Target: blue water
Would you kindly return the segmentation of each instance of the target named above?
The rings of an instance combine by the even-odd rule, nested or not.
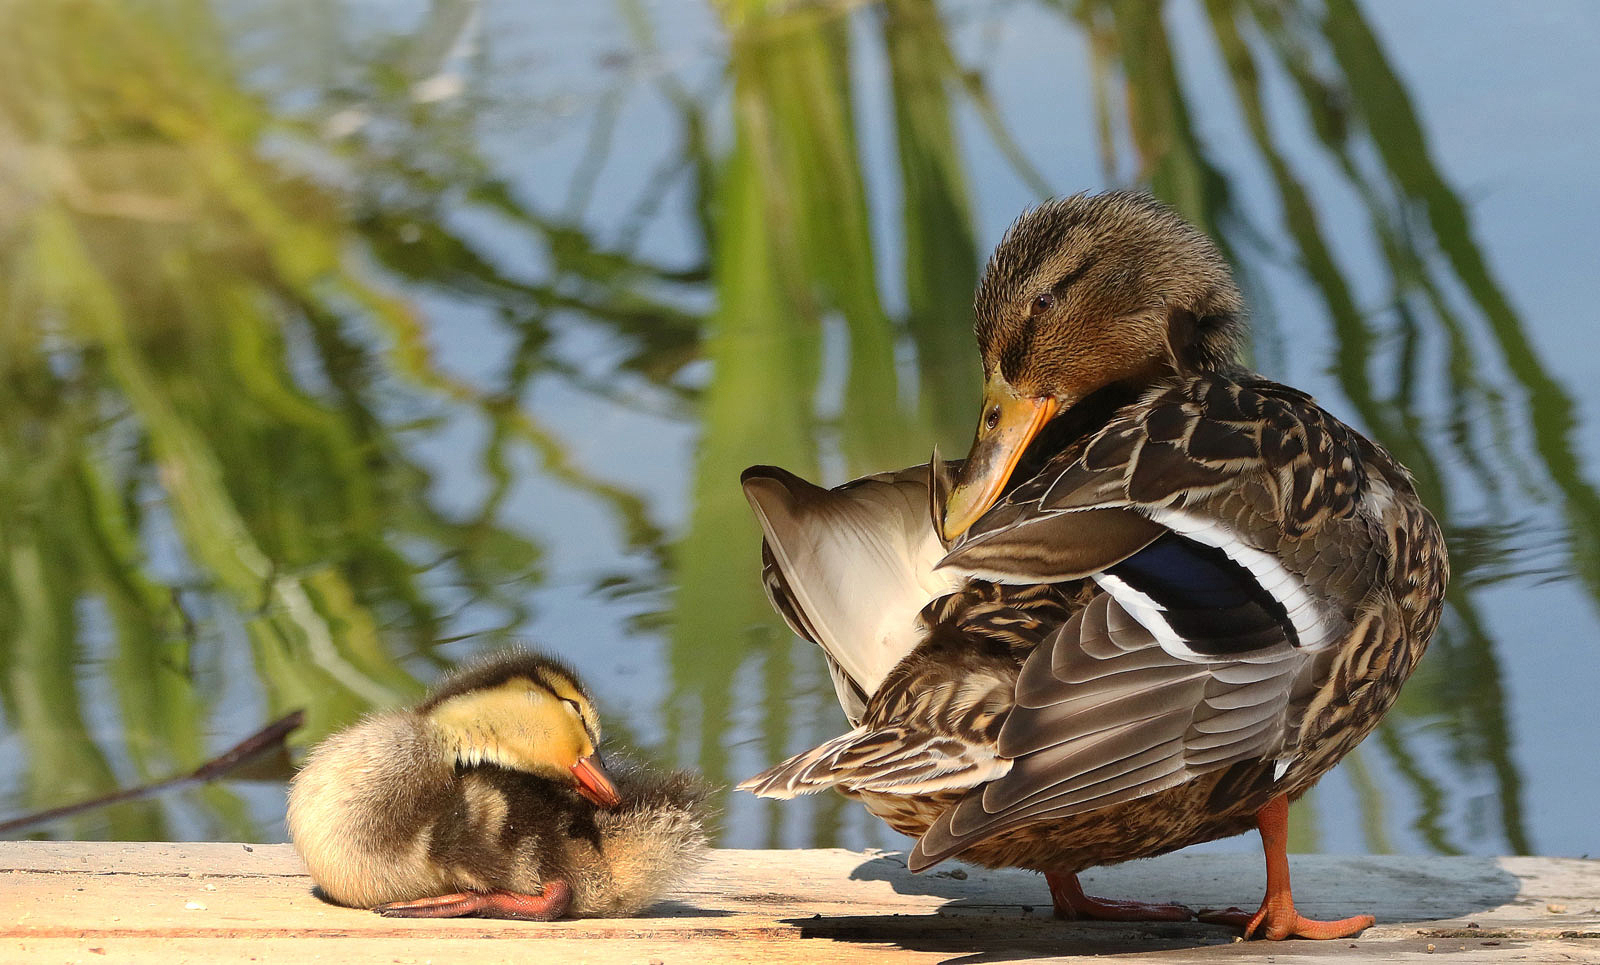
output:
[[[720,333],[743,324],[718,312],[737,287],[718,239],[735,139],[752,131],[741,95],[773,108],[766,121],[802,141],[817,134],[771,98],[778,85],[729,53],[749,40],[708,4],[409,3],[375,0],[307,10],[271,2],[213,3],[213,42],[190,41],[260,114],[255,133],[224,130],[269,196],[286,178],[316,185],[319,230],[350,272],[404,308],[426,353],[420,371],[401,335],[372,305],[306,285],[372,369],[361,392],[380,440],[421,472],[385,484],[392,516],[364,530],[406,562],[424,606],[411,613],[334,548],[324,563],[362,588],[354,602],[398,676],[322,676],[329,724],[414,691],[450,663],[508,638],[561,651],[588,677],[615,731],[660,758],[732,782],[842,726],[820,659],[760,606],[753,527],[698,513],[721,484],[737,503],[736,477],[700,479],[712,451],[746,464],[800,458],[829,482],[966,445],[967,423],[926,415],[940,390],[972,398],[978,380],[922,382],[926,353],[909,326],[907,199],[886,30],[900,22],[879,4],[819,9],[766,25],[774,36],[827,37],[849,84],[805,99],[819,111],[848,101],[855,144],[836,145],[860,179],[871,262],[837,269],[869,292],[893,342],[886,358],[857,358],[863,314],[824,294],[768,347],[815,356],[802,393],[803,448],[781,442],[781,413],[748,412],[751,431],[720,436],[705,414],[741,364],[768,374],[769,358],[712,359]],[[1094,3],[1077,19],[1048,4],[942,3],[940,31],[977,87],[946,71],[949,149],[962,176],[952,192],[971,219],[972,271],[1018,213],[1044,195],[1151,183],[1224,240],[1253,301],[1255,364],[1411,457],[1451,538],[1455,590],[1439,640],[1388,723],[1296,809],[1297,850],[1581,854],[1595,851],[1592,693],[1599,693],[1600,507],[1600,329],[1591,320],[1600,205],[1599,10],[1576,0],[1519,6],[1492,4],[1230,5],[1258,73],[1241,81],[1222,55],[1208,6],[1166,3],[1155,40]],[[251,610],[175,516],[172,479],[145,466],[147,421],[109,380],[104,425],[81,439],[86,460],[138,479],[140,557],[129,570],[189,601],[187,693],[205,730],[194,750],[128,725],[123,638],[101,588],[60,590],[77,622],[54,638],[24,616],[30,591],[14,566],[0,576],[8,665],[60,665],[77,697],[80,726],[34,724],[19,682],[0,706],[0,813],[18,813],[149,778],[223,748],[293,702]],[[108,816],[42,826],[45,836],[283,837],[281,775],[148,801],[121,826]],[[725,802],[724,845],[902,847],[903,840],[837,799],[771,805],[735,795]],[[104,333],[24,301],[13,315],[25,372],[90,358]],[[269,309],[296,391],[349,425],[324,349],[291,307]],[[21,213],[0,254],[32,251],[32,215],[57,208],[82,216],[49,163],[22,167],[0,199]],[[864,456],[849,421],[850,372],[869,363],[891,374],[898,429]],[[266,502],[295,507],[293,465],[279,479],[233,473],[226,432],[197,415],[248,528],[263,533]],[[108,777],[76,788],[49,782],[49,757],[65,747],[105,761]],[[1340,41],[1370,32],[1395,88],[1341,60]],[[218,234],[197,216],[161,236],[174,252],[213,250]],[[186,386],[181,359],[156,384],[187,412],[223,401]],[[1339,279],[1311,263],[1290,194],[1302,197]],[[83,540],[67,518],[46,511],[29,524],[44,542]],[[332,652],[368,671],[350,623],[330,620]],[[1125,82],[1160,52],[1170,53],[1175,87]],[[264,551],[299,580],[318,566],[262,534]],[[509,435],[484,399],[502,396],[539,431]],[[696,639],[703,603],[726,595],[725,633]],[[1141,129],[1140,110],[1176,91],[1184,113]],[[454,535],[398,523],[416,508],[472,530]],[[506,563],[490,530],[527,542],[536,562]],[[685,571],[689,546],[723,547],[727,565]],[[55,135],[31,120],[0,135],[35,149]],[[1421,148],[1394,153],[1396,115],[1414,116]],[[127,293],[129,328],[142,340],[161,326]],[[144,174],[112,156],[98,178],[137,185]],[[821,194],[768,195],[765,218]],[[1240,92],[1258,99],[1265,142],[1253,131]],[[827,248],[850,251],[843,208]],[[294,660],[328,656],[290,633]],[[28,431],[54,426],[49,413],[18,416]],[[112,144],[144,142],[125,126],[103,134]],[[20,55],[45,64],[53,51],[41,40]],[[269,288],[243,259],[239,285]],[[91,171],[79,141],[56,146]],[[615,259],[597,270],[584,249]]]

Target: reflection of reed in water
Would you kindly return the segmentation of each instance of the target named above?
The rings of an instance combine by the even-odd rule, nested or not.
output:
[[[470,87],[494,85],[485,62],[459,62],[460,37],[478,29],[471,2],[433,4],[414,30],[338,56],[337,74],[285,70],[285,92],[317,84],[322,98],[302,114],[246,91],[224,27],[205,3],[12,5],[0,18],[19,56],[0,58],[0,299],[0,545],[0,622],[17,645],[0,652],[6,724],[23,738],[30,806],[106,791],[118,769],[156,777],[202,760],[221,705],[264,699],[271,711],[307,704],[317,733],[416,686],[403,659],[441,663],[430,642],[464,629],[462,615],[520,628],[542,561],[538,545],[501,521],[520,461],[607,510],[640,568],[612,588],[663,601],[670,673],[663,717],[669,748],[726,782],[837,725],[820,663],[768,610],[756,580],[756,534],[735,481],[744,465],[763,460],[835,479],[964,447],[978,388],[968,308],[979,260],[963,131],[972,131],[1043,195],[1044,181],[1011,139],[980,73],[959,60],[939,8],[927,0],[892,0],[862,9],[751,2],[717,6],[730,38],[725,86],[697,91],[669,70],[622,74],[594,101],[585,159],[557,216],[537,210],[491,174],[472,137],[481,100],[417,100],[452,70]],[[1451,789],[1486,772],[1495,783],[1506,846],[1528,851],[1493,640],[1481,614],[1480,588],[1510,575],[1504,508],[1554,502],[1578,578],[1600,598],[1600,502],[1576,459],[1571,398],[1542,366],[1471,236],[1466,209],[1435,168],[1405,90],[1355,6],[1211,0],[1202,7],[1257,157],[1226,163],[1208,153],[1160,6],[1122,1],[1059,5],[1062,26],[1086,34],[1107,177],[1147,184],[1228,245],[1248,284],[1258,238],[1229,188],[1238,164],[1261,161],[1303,277],[1324,305],[1342,394],[1367,428],[1409,466],[1461,551],[1446,628],[1370,752],[1349,767],[1374,851],[1388,846],[1385,767],[1407,782],[1428,847],[1453,851]],[[673,534],[636,485],[593,475],[542,414],[519,403],[546,379],[599,403],[642,408],[701,428],[687,531]],[[1362,310],[1309,170],[1297,169],[1263,100],[1264,76],[1287,78],[1320,151],[1367,211],[1366,244],[1386,270],[1393,313]],[[600,168],[630,141],[621,104],[648,83],[680,124],[614,233],[585,225],[594,200],[613,190]],[[451,374],[430,357],[431,330],[399,293],[413,290],[484,309],[512,349],[487,385]],[[411,418],[484,426],[477,503],[448,515],[429,502],[438,480],[409,444],[433,430]],[[857,135],[862,63],[883,64],[893,117],[891,197],[871,197]],[[860,840],[838,799],[799,812],[732,800],[729,813],[784,845]],[[638,255],[639,238],[684,195],[692,253],[671,266]],[[545,258],[531,275],[510,270],[458,225],[468,211]],[[212,835],[255,837],[242,799],[213,787],[198,808]],[[341,174],[336,187],[290,177],[261,145],[290,142]],[[168,813],[148,801],[109,812],[110,834],[164,837]],[[554,348],[573,327],[600,332],[614,351],[602,374]],[[640,56],[658,53],[642,6],[619,4]],[[897,265],[873,245],[872,211],[895,211]],[[1427,721],[1446,725],[1447,760],[1418,748]],[[338,37],[336,8],[322,8],[317,36]],[[731,143],[713,146],[722,105],[731,111]],[[122,731],[101,736],[107,699]],[[105,824],[77,823],[67,833],[102,834]]]
[[[105,3],[11,5],[0,16],[13,54],[0,60],[0,183],[7,224],[0,287],[5,376],[0,382],[0,464],[5,465],[0,523],[9,566],[0,583],[6,641],[0,699],[26,750],[25,805],[44,806],[104,792],[123,780],[158,777],[206,759],[211,734],[242,723],[230,709],[265,702],[272,713],[305,706],[313,735],[417,688],[400,657],[429,650],[450,616],[432,585],[514,615],[526,605],[505,587],[538,574],[538,548],[485,520],[452,521],[428,506],[431,472],[407,454],[380,410],[395,390],[386,375],[426,376],[415,318],[346,255],[348,229],[335,197],[264,162],[257,145],[272,132],[293,133],[229,74],[221,31],[205,6]],[[147,800],[65,825],[73,836],[171,837],[164,805]],[[239,797],[213,786],[196,792],[205,835],[259,839]]]
[[[1492,439],[1477,438],[1477,423],[1505,427],[1517,419],[1491,381],[1493,368],[1472,355],[1473,325],[1486,323],[1505,348],[1506,372],[1526,390],[1532,404],[1526,415],[1547,471],[1575,515],[1592,512],[1596,493],[1576,472],[1569,439],[1550,439],[1537,427],[1551,415],[1570,411],[1570,403],[1528,350],[1519,323],[1471,239],[1465,208],[1434,167],[1408,96],[1355,7],[1338,2],[1317,30],[1306,18],[1277,18],[1271,5],[1252,4],[1286,71],[1294,80],[1317,137],[1366,206],[1391,281],[1399,325],[1398,378],[1391,398],[1378,398],[1367,372],[1386,361],[1318,230],[1310,205],[1295,200],[1296,189],[1281,163],[1272,166],[1292,234],[1334,324],[1340,383],[1368,426],[1417,473],[1420,490],[1452,532],[1494,533],[1461,518],[1453,488],[1476,486],[1495,508],[1517,500],[1505,494],[1505,481],[1517,479],[1519,457],[1505,428]],[[1453,613],[1437,643],[1430,673],[1408,691],[1400,710],[1413,716],[1453,717],[1457,754],[1472,767],[1488,766],[1499,789],[1502,830],[1509,848],[1522,853],[1532,849],[1521,819],[1519,778],[1510,757],[1510,741],[1496,657],[1473,597],[1473,589],[1508,574],[1493,569],[1510,547],[1491,546],[1491,554],[1458,555],[1460,573],[1452,597]],[[1399,724],[1382,734],[1382,744],[1414,785],[1424,807],[1418,828],[1433,848],[1453,850],[1435,819],[1440,792],[1405,745]],[[1441,384],[1452,403],[1445,432],[1427,439],[1415,386]],[[1454,283],[1464,288],[1481,318],[1473,319],[1454,311],[1443,289]],[[1406,224],[1406,211],[1423,211],[1442,259],[1427,253],[1429,239]],[[1423,373],[1421,342],[1443,342],[1439,371]],[[1439,469],[1441,447],[1469,478],[1456,480]],[[1594,527],[1573,526],[1576,570],[1583,571],[1584,532]],[[1335,80],[1315,77],[1309,64],[1330,61],[1340,70]],[[1271,141],[1264,122],[1252,121],[1252,132],[1266,154]],[[1222,11],[1212,16],[1221,41],[1231,25]],[[1548,500],[1548,491],[1539,483],[1527,496]],[[1378,164],[1360,162],[1364,148],[1379,159]],[[1451,693],[1465,684],[1471,693]]]

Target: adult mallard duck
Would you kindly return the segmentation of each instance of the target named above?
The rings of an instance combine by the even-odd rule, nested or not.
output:
[[[538,920],[636,914],[701,859],[705,846],[705,789],[687,773],[660,774],[636,767],[604,769],[599,758],[600,724],[588,692],[569,668],[545,656],[512,650],[450,676],[414,708],[376,714],[316,746],[291,786],[288,811],[290,835],[322,893],[334,903],[373,909],[388,917],[450,917],[470,915]]]
[[[1243,300],[1217,247],[1168,208],[1142,195],[1116,193],[1052,201],[1020,217],[989,260],[975,299],[977,336],[986,380],[981,420],[970,453],[948,485],[936,466],[873,477],[828,492],[767,466],[746,471],[745,489],[763,525],[768,593],[795,628],[824,648],[853,730],[746,782],[744,787],[775,798],[836,786],[917,841],[907,863],[918,871],[946,858],[1043,871],[1063,916],[1187,919],[1184,906],[1108,901],[1083,895],[1076,872],[1259,828],[1267,860],[1267,895],[1255,913],[1232,909],[1202,916],[1275,937],[1346,937],[1374,922],[1368,914],[1325,923],[1300,917],[1293,904],[1285,852],[1287,808],[1374,727],[1416,665],[1438,621],[1449,567],[1439,529],[1394,458],[1297,391],[1250,373],[1238,362]]]

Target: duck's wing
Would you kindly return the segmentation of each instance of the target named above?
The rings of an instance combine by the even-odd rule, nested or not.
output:
[[[1241,761],[1269,761],[1262,774],[1282,773],[1275,759],[1285,745],[1290,702],[1308,657],[1297,653],[1258,655],[1257,661],[1193,661],[1173,656],[1109,594],[1102,594],[1025,664],[1016,686],[1016,704],[1002,728],[994,750],[1012,765],[998,778],[972,791],[938,818],[916,845],[907,863],[918,871],[1012,827],[1107,807],[1162,791]]]
[[[957,589],[964,579],[956,567],[934,570],[947,551],[932,521],[931,506],[938,486],[930,463],[895,472],[865,477],[830,490],[818,487],[781,468],[753,466],[741,475],[744,491],[764,532],[764,584],[772,604],[797,634],[818,644],[826,654],[841,704],[853,723],[861,721],[867,698],[878,690],[886,676],[922,639],[917,616],[928,603]]]
[[[1002,727],[996,750],[1015,763],[1005,775],[970,793],[940,817],[918,843],[908,863],[918,870],[1011,827],[1106,807],[1167,789],[1238,762],[1262,761],[1262,780],[1274,781],[1293,760],[1293,733],[1330,645],[1353,638],[1359,620],[1375,635],[1362,601],[1386,568],[1371,518],[1393,494],[1381,480],[1368,484],[1362,462],[1373,450],[1302,394],[1273,385],[1207,378],[1159,390],[1119,414],[1104,429],[1018,488],[953,548],[947,563],[989,578],[1037,582],[1072,571],[1072,549],[1039,548],[1041,542],[1087,539],[1072,523],[1086,514],[1132,515],[1159,527],[1158,535],[1092,576],[1105,592],[1027,660],[1017,681],[1016,706]]]
[[[1157,389],[1013,491],[969,530],[939,565],[981,578],[1029,584],[1090,575],[1174,655],[1190,659],[1227,658],[1285,647],[1312,652],[1343,638],[1352,623],[1356,603],[1379,578],[1366,566],[1383,562],[1377,523],[1397,497],[1383,477],[1369,481],[1369,468],[1388,457],[1297,391],[1262,380],[1241,383],[1213,375]],[[1107,536],[1125,530],[1134,538]]]

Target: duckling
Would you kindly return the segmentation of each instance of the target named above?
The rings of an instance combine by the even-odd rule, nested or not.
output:
[[[318,744],[292,783],[287,811],[291,839],[324,897],[341,905],[370,908],[387,917],[452,917],[470,915],[544,921],[562,917],[634,916],[704,859],[707,788],[684,771],[664,774],[633,765],[605,767],[599,753],[601,726],[589,693],[570,668],[546,656],[518,649],[492,656],[445,679],[414,707],[375,714]]]
[[[1250,372],[1238,360],[1243,300],[1215,244],[1169,209],[1145,195],[1117,193],[1054,200],[1018,218],[988,263],[974,303],[986,387],[976,439],[952,480],[933,465],[822,490],[770,466],[747,470],[743,484],[764,529],[767,592],[794,629],[822,646],[853,729],[740,785],[771,798],[837,787],[916,841],[907,862],[915,872],[947,858],[1042,871],[1063,917],[1188,919],[1187,907],[1089,898],[1077,883],[1081,869],[1153,855],[1258,828],[1267,861],[1267,893],[1257,910],[1226,909],[1202,917],[1273,937],[1343,938],[1374,923],[1371,915],[1316,922],[1295,911],[1285,851],[1287,808],[1375,727],[1420,659],[1440,618],[1449,567],[1442,535],[1401,464],[1303,393]]]

